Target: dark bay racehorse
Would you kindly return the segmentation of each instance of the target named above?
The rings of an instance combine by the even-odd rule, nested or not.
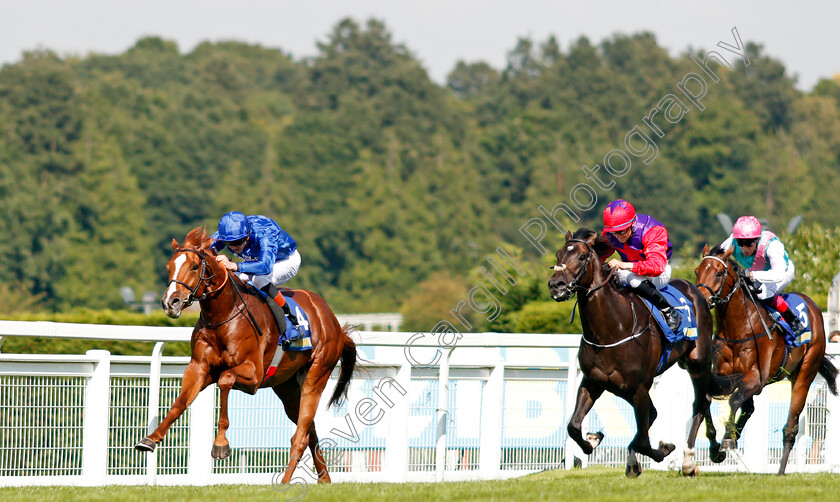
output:
[[[193,401],[201,390],[215,382],[219,387],[221,406],[218,427],[211,454],[214,458],[223,459],[230,455],[231,449],[225,434],[229,426],[228,409],[228,394],[232,388],[253,394],[260,388],[270,387],[282,401],[287,415],[298,426],[291,440],[290,461],[281,483],[288,483],[306,447],[310,448],[320,482],[331,482],[315,430],[314,419],[321,395],[336,364],[341,360],[340,375],[329,405],[345,398],[356,361],[356,346],[347,333],[349,328],[341,326],[325,301],[315,293],[303,290],[290,290],[294,299],[309,316],[313,349],[301,352],[285,351],[273,375],[266,379],[266,372],[278,347],[279,330],[269,307],[259,294],[246,288],[240,280],[216,262],[216,252],[210,249],[212,240],[203,229],[196,228],[189,233],[181,246],[173,239],[172,246],[174,253],[167,266],[170,282],[161,304],[169,317],[178,318],[183,309],[195,300],[199,300],[201,313],[191,337],[191,359],[184,373],[180,394],[165,417],[154,431],[134,447],[141,451],[153,451],[173,423]]]
[[[731,411],[727,424],[723,444],[726,449],[734,449],[746,423],[754,410],[753,396],[759,394],[766,385],[787,378],[791,381],[792,389],[788,420],[783,431],[784,448],[778,474],[783,474],[798,432],[799,417],[805,405],[809,389],[818,372],[823,375],[831,392],[837,396],[836,378],[839,372],[825,355],[825,335],[822,313],[815,303],[804,294],[795,293],[806,302],[811,329],[811,341],[792,349],[786,346],[785,337],[765,308],[759,305],[749,287],[742,268],[729,258],[734,250],[734,246],[724,252],[719,246],[711,250],[705,245],[703,259],[695,271],[698,285],[711,308],[715,308],[717,323],[712,371],[718,376],[730,376],[730,385],[714,395],[719,396],[731,395],[729,400]],[[735,421],[739,408],[742,412]]]
[[[569,436],[589,455],[599,443],[604,434],[589,434],[586,440],[582,437],[581,426],[584,418],[605,389],[632,404],[638,432],[629,445],[626,466],[626,475],[633,478],[641,473],[641,466],[636,456],[637,452],[648,456],[658,463],[674,450],[674,445],[660,442],[657,450],[651,447],[648,431],[657,414],[649,394],[658,365],[666,348],[661,328],[641,298],[616,286],[609,267],[601,263],[599,254],[610,254],[611,246],[603,237],[588,229],[581,228],[573,235],[566,233],[566,244],[556,253],[557,263],[549,282],[550,295],[557,301],[569,300],[578,293],[583,334],[578,356],[583,379],[578,391],[574,413],[568,425]],[[693,450],[700,423],[705,420],[714,455],[720,454],[710,414],[709,390],[712,383],[710,369],[711,365],[713,321],[705,300],[695,286],[684,280],[675,280],[670,282],[691,301],[698,324],[698,337],[694,340],[677,341],[671,348],[665,367],[678,363],[689,372],[694,390],[693,416],[687,440],[683,470],[687,476],[698,473]]]

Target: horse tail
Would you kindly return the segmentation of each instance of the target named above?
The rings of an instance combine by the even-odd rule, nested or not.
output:
[[[821,362],[818,370],[819,374],[823,376],[831,393],[836,396],[838,395],[837,383],[836,383],[838,376],[838,369],[833,364],[830,356],[825,356]]]
[[[349,388],[349,383],[354,370],[357,358],[357,351],[355,342],[349,337],[350,326],[344,326],[338,335],[343,336],[343,346],[340,359],[341,363],[339,378],[334,391],[328,403],[328,408],[334,404],[343,402],[346,399]]]
[[[744,377],[744,375],[740,373],[735,373],[727,375],[719,375],[711,372],[710,377],[710,384],[708,389],[708,393],[711,398],[721,398],[731,394]]]

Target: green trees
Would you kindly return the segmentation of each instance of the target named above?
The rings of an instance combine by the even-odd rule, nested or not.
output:
[[[602,164],[605,153],[623,146],[625,136],[688,71],[699,71],[687,54],[671,58],[651,34],[616,35],[600,43],[582,37],[563,48],[553,36],[545,40],[519,39],[509,51],[504,69],[478,61],[457,62],[443,87],[433,82],[410,49],[396,42],[383,22],[345,19],[319,43],[316,57],[300,61],[282,51],[238,42],[203,43],[187,54],[171,41],[147,36],[123,54],[63,60],[48,52],[28,53],[21,63],[0,68],[0,256],[0,303],[53,310],[120,307],[119,286],[128,285],[139,290],[162,288],[170,241],[203,224],[213,231],[220,215],[233,209],[274,217],[298,241],[304,265],[292,285],[317,290],[339,311],[374,311],[419,308],[413,322],[446,314],[436,292],[446,299],[475,286],[477,266],[498,247],[523,247],[519,258],[533,271],[505,296],[502,315],[484,329],[559,330],[551,315],[558,307],[544,295],[545,264],[518,231],[538,208],[568,201],[570,188],[588,181],[582,167]],[[723,238],[714,214],[756,214],[780,229],[796,214],[833,231],[840,197],[840,84],[826,79],[807,95],[797,91],[782,65],[749,43],[750,66],[719,70],[721,81],[710,87],[703,111],[694,109],[655,139],[658,155],[649,164],[634,156],[632,170],[609,188],[593,187],[598,200],[572,224],[600,228],[600,212],[608,200],[623,196],[667,225],[675,246],[689,256],[707,243]],[[545,244],[558,246],[562,237],[550,227]]]

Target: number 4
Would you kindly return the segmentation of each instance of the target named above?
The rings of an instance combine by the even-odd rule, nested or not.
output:
[[[301,328],[306,331],[309,331],[310,329],[308,320],[305,317],[303,313],[297,305],[295,308],[295,314],[298,320],[298,323]]]

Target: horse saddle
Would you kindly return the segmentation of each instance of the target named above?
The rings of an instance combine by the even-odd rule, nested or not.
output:
[[[691,303],[678,289],[668,284],[665,288],[659,290],[668,301],[671,306],[678,310],[681,314],[681,323],[676,332],[671,331],[660,311],[647,300],[642,298],[650,311],[661,327],[667,341],[671,344],[684,339],[694,340],[698,336],[696,316],[694,314]]]
[[[282,346],[284,350],[303,351],[308,350],[312,348],[310,323],[306,313],[293,298],[294,292],[283,290],[282,293],[291,312],[293,312],[298,322],[297,329],[291,321],[287,318],[282,308],[269,295],[266,291],[257,289],[270,308],[274,317],[280,332],[278,339],[278,344]],[[256,287],[249,281],[249,285]]]
[[[791,327],[780,313],[762,302],[760,302],[767,310],[776,323],[781,329],[784,335],[786,344],[791,347],[797,347],[811,341],[811,324],[807,309],[807,305],[803,299],[797,295],[792,293],[783,293],[782,296],[789,306],[799,319],[805,329],[803,333],[797,337],[794,336]]]

